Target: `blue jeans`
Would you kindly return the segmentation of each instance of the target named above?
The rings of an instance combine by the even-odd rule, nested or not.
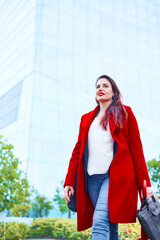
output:
[[[88,193],[92,203],[95,209],[94,211],[92,229],[92,240],[119,240],[118,231],[118,224],[116,223],[111,223],[110,220],[108,208],[108,196],[109,176],[109,172],[108,172],[104,174],[100,174],[88,175]]]

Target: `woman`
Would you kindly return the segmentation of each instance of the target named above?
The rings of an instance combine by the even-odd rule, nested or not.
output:
[[[64,184],[64,195],[67,202],[70,202],[70,198],[69,191],[73,196],[76,176],[77,173],[77,231],[84,230],[92,226],[92,240],[101,240],[110,239],[115,240],[119,239],[118,234],[118,223],[129,223],[136,222],[138,195],[138,189],[142,193],[143,180],[146,179],[147,183],[147,200],[152,196],[151,184],[144,156],[137,122],[131,108],[122,104],[120,91],[113,79],[106,75],[101,75],[96,82],[96,101],[98,104],[94,110],[82,116],[79,131],[78,140],[73,150]]]

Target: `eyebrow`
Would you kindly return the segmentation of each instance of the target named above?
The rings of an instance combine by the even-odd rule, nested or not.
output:
[[[104,83],[101,85],[108,85],[108,83]],[[96,84],[96,86],[100,86],[100,84]]]

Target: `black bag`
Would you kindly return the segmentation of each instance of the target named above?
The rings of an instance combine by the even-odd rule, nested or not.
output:
[[[76,177],[74,191],[74,195],[73,197],[71,193],[70,198],[70,202],[67,204],[69,209],[70,210],[74,212],[77,212],[77,174],[76,172]]]
[[[160,202],[152,195],[151,199],[148,202],[146,195],[142,203],[141,209],[137,211],[137,217],[143,229],[149,238],[149,239],[154,240],[160,240]]]

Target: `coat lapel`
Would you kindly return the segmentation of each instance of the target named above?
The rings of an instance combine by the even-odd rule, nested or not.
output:
[[[87,114],[85,119],[84,120],[83,124],[82,125],[84,133],[83,138],[83,139],[82,154],[85,150],[86,153],[86,145],[88,149],[88,140],[87,142],[88,138],[88,132],[91,124],[96,115],[98,114],[99,110],[99,105],[97,105],[95,109],[91,112]]]
[[[91,124],[93,120],[96,116],[98,113],[100,109],[99,110],[99,105],[97,105],[95,109],[88,114],[87,115],[85,119],[84,118],[83,127],[85,132],[85,136],[87,134],[88,136],[88,132]]]
[[[85,134],[85,142],[88,135],[88,132],[91,124],[94,119],[98,114],[100,110],[100,106],[98,104],[93,111],[88,114],[88,117],[87,115],[83,123],[83,126]],[[109,125],[112,136],[113,138],[113,133],[116,129],[116,125],[115,124],[112,116],[110,116],[109,121]]]
[[[88,192],[87,175],[87,171],[88,155],[88,132],[91,124],[94,119],[97,115],[100,109],[98,104],[95,109],[91,112],[86,117],[83,123],[83,127],[82,125],[84,132],[83,145],[83,149],[85,149],[81,152],[83,152],[82,158],[84,166],[84,170],[85,182],[85,191]]]

